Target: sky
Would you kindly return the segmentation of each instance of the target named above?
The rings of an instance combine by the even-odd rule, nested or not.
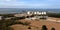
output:
[[[57,9],[55,8],[60,8],[60,0],[0,0],[0,8],[52,8]]]

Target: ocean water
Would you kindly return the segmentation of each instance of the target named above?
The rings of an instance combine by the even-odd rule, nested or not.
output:
[[[15,13],[19,13],[29,11],[44,11],[55,12],[60,13],[60,9],[33,9],[21,8],[0,8],[0,14],[8,14]]]

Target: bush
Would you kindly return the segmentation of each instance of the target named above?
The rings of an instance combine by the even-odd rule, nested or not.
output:
[[[23,17],[20,17],[20,19],[25,19],[24,15]]]
[[[23,23],[23,25],[29,25],[30,23],[31,22],[27,22]]]
[[[19,22],[15,20],[3,20],[5,21],[0,21],[0,29],[3,30],[12,30],[9,26],[16,24],[28,25],[31,23],[29,22],[20,22],[19,20]]]
[[[46,14],[50,17],[53,17],[60,18],[60,13],[48,13]]]
[[[0,14],[0,16],[9,17],[14,17],[14,14]]]
[[[31,27],[28,27],[28,29],[31,29]]]
[[[13,28],[9,27],[3,27],[2,30],[15,30]]]
[[[28,25],[31,23],[29,22],[15,22],[15,24],[17,24]]]

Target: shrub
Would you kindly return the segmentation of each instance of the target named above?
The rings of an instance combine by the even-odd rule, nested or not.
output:
[[[15,24],[17,24],[28,25],[31,23],[29,22],[15,22]]]
[[[31,27],[28,27],[28,29],[31,29]]]
[[[3,27],[2,30],[15,30],[13,28],[9,27]]]
[[[46,14],[50,17],[55,17],[60,18],[60,13],[48,13]]]
[[[23,23],[23,25],[29,25],[30,23],[31,22],[27,22]]]

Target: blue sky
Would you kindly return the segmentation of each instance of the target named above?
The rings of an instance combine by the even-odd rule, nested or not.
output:
[[[0,0],[0,8],[60,8],[60,0]]]

